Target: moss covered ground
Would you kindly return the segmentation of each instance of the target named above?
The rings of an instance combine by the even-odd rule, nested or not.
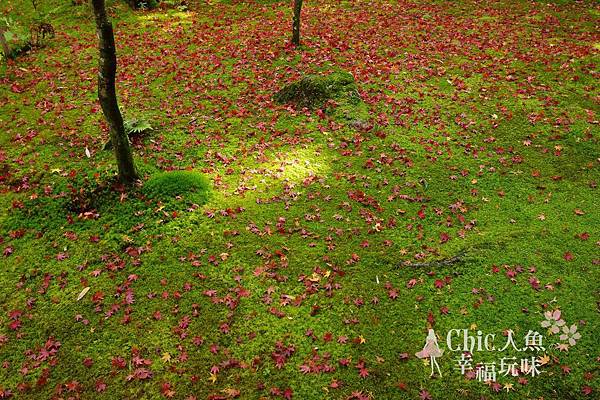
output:
[[[290,47],[292,5],[285,1],[188,1],[188,11],[173,8],[133,12],[122,2],[108,2],[114,24],[119,62],[117,89],[124,118],[148,120],[155,130],[131,139],[143,183],[129,190],[115,183],[113,153],[102,149],[109,135],[96,96],[97,45],[90,7],[56,0],[39,1],[57,33],[46,45],[0,67],[0,398],[37,399],[259,399],[598,399],[600,267],[598,51],[598,4],[590,1],[304,1],[301,49]],[[310,74],[324,75],[341,69],[353,74],[362,103],[311,109],[277,104],[272,96],[283,87]],[[449,349],[446,337],[451,329],[462,329],[472,336],[494,334],[496,351],[472,351],[472,369],[463,376],[457,368],[461,352]],[[445,353],[437,360],[443,377],[430,377],[429,359],[416,358],[430,329],[434,330]],[[0,11],[25,27],[31,22],[32,8],[27,0],[11,0],[0,3]],[[499,351],[511,330],[519,349],[530,331],[543,335],[543,349]],[[208,195],[190,196],[162,173],[183,170],[182,186],[209,189]],[[496,381],[481,382],[475,370],[495,362]],[[516,376],[501,373],[501,360],[517,361]],[[550,330],[561,321],[572,331],[564,338]],[[532,359],[540,375],[523,366],[520,359]],[[168,195],[154,196],[163,184]]]

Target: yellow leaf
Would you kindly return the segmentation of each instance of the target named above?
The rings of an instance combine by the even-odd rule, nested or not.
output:
[[[222,390],[222,394],[223,392],[227,397],[232,398],[238,397],[240,395],[240,391],[236,389],[231,388],[227,388]]]
[[[540,365],[545,365],[549,363],[550,359],[550,357],[546,354],[543,355],[543,356],[538,359]]]
[[[164,353],[161,358],[162,361],[166,363],[172,362],[171,361],[171,357],[169,353]]]
[[[80,293],[77,298],[77,301],[81,300],[86,294],[90,289],[90,287],[85,287]]]

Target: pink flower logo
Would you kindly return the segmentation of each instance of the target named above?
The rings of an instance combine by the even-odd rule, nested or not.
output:
[[[541,322],[541,326],[545,328],[549,328],[549,330],[552,334],[556,334],[560,332],[560,328],[565,325],[565,321],[561,319],[561,310],[555,310],[553,311],[548,311],[544,313],[546,320]]]

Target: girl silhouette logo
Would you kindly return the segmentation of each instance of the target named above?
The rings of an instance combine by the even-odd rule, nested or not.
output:
[[[423,349],[415,354],[418,358],[423,359],[429,357],[431,366],[431,373],[430,377],[434,375],[434,365],[437,369],[440,377],[442,377],[439,365],[436,360],[437,357],[441,357],[444,351],[439,348],[434,330],[429,328],[425,345]]]

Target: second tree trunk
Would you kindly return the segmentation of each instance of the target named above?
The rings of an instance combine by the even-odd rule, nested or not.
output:
[[[292,44],[296,46],[300,46],[300,31],[301,11],[303,0],[294,0],[293,21],[293,25]]]

